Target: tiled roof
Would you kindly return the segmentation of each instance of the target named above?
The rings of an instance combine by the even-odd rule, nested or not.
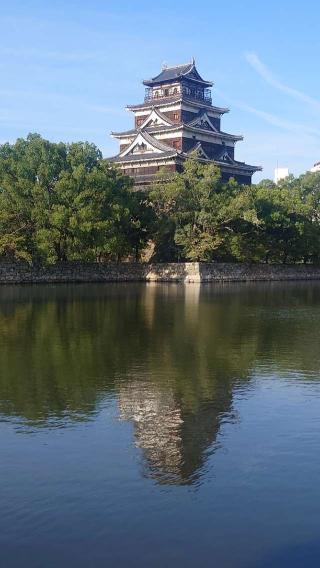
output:
[[[119,155],[108,158],[107,157],[107,161],[119,163],[126,162],[144,161],[148,161],[157,159],[160,160],[164,158],[168,158],[177,156],[179,154],[173,148],[171,151],[169,150],[160,153],[154,152],[155,153],[135,154],[129,154],[125,156],[121,157]]]
[[[154,112],[156,113],[159,118],[165,121],[171,123],[169,124],[173,125],[175,124],[173,120],[169,118],[166,114],[162,113],[158,108],[153,108]]]
[[[109,159],[112,161],[129,161],[138,159],[147,159],[155,155],[159,157],[167,154],[168,152],[173,155],[177,155],[177,151],[170,146],[153,137],[149,133],[144,130],[140,131],[137,131],[136,136],[129,145],[121,153]],[[136,154],[132,153],[132,151],[135,147],[141,137],[151,148],[157,149],[161,152],[149,152],[151,151],[140,152]]]
[[[156,139],[147,132],[144,130],[140,132],[140,133],[147,142],[158,149],[163,151],[167,151],[170,146]]]
[[[195,81],[200,82],[207,86],[212,86],[212,82],[203,80],[196,69],[194,61],[187,64],[179,65],[172,67],[164,67],[160,73],[155,77],[148,80],[144,80],[143,84],[147,86],[155,86],[153,85],[179,80],[183,78],[187,78]]]
[[[148,161],[157,161],[165,159],[174,158],[178,158],[183,159],[190,158],[190,154],[173,151],[162,152],[161,154],[157,153],[150,153],[135,155],[130,154],[121,158],[119,155],[108,158],[107,157],[107,161],[114,163],[130,163]],[[244,172],[250,172],[252,173],[263,169],[259,166],[255,166],[247,164],[243,162],[234,161],[230,163],[216,159],[212,160],[208,160],[200,157],[198,159],[214,163],[223,168],[227,168],[230,170],[234,169],[241,170]]]
[[[174,130],[183,125],[179,124],[176,124],[174,125],[168,126],[164,125],[152,126],[143,128],[142,132],[146,132],[151,134],[156,132],[169,131]],[[115,137],[136,135],[139,131],[139,129],[129,129],[131,130],[120,132],[111,132],[111,135]]]
[[[240,169],[244,171],[254,172],[263,170],[262,169],[262,167],[258,166],[249,165],[244,162],[239,162],[234,160],[230,163],[224,161],[220,161],[216,159],[214,160],[213,160],[217,165],[226,168],[231,168]]]
[[[153,83],[165,81],[170,81],[181,77],[182,76],[187,74],[192,69],[193,65],[191,62],[187,64],[179,65],[172,67],[164,67],[160,73],[160,74],[149,80],[144,80],[144,85],[150,82]]]
[[[228,108],[214,106],[210,103],[203,100],[195,99],[191,97],[184,94],[179,94],[179,95],[157,98],[159,99],[153,98],[138,104],[130,104],[125,107],[129,110],[150,109],[150,108],[157,107],[170,106],[180,102],[188,104],[194,106],[203,108],[209,111],[213,111],[219,114],[222,114],[230,112]]]
[[[223,138],[227,140],[239,141],[243,139],[243,135],[234,135],[217,130],[213,131],[201,128],[197,126],[193,126],[189,123],[178,123],[170,126],[161,125],[157,126],[146,127],[142,130],[136,129],[131,129],[127,131],[119,132],[112,132],[111,135],[117,138],[128,136],[133,136],[138,134],[139,132],[153,134],[164,132],[169,132],[185,128],[187,130],[192,130],[194,133],[200,130],[204,133],[217,137]]]

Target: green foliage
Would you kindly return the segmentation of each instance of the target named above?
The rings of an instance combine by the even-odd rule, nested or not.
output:
[[[320,174],[306,174],[297,179],[291,176],[276,185],[270,180],[264,180],[257,185],[241,186],[231,179],[226,183],[222,181],[218,169],[212,165],[205,165],[191,159],[185,163],[183,173],[174,175],[170,181],[160,180],[155,184],[151,193],[151,199],[158,218],[158,231],[156,235],[156,250],[162,250],[164,242],[171,253],[171,260],[211,261],[212,260],[248,262],[303,262],[318,261],[320,252]]]
[[[215,258],[229,257],[232,246],[232,237],[237,229],[239,234],[248,223],[251,212],[246,197],[246,192],[232,180],[225,183],[221,182],[220,170],[214,165],[204,165],[193,159],[186,162],[183,172],[179,174],[175,174],[169,182],[155,184],[151,194],[151,200],[154,205],[161,227],[165,224],[164,219],[170,218],[171,224],[167,224],[175,244],[180,258],[193,261],[209,261]],[[159,237],[160,245],[164,234],[160,233]]]
[[[132,181],[102,159],[101,153],[92,143],[56,144],[45,140],[36,134],[30,134],[26,140],[19,138],[14,145],[6,144],[0,146],[0,254],[30,261],[40,261],[50,263],[66,260],[95,260],[104,258],[117,259],[133,254],[137,256],[147,241],[152,223],[152,212],[141,192],[131,192]]]
[[[25,139],[18,139],[15,144],[0,145],[0,255],[32,262],[53,263],[66,260],[98,261],[103,260],[139,259],[141,252],[152,238],[155,247],[153,260],[174,261],[299,262],[318,262],[320,258],[320,173],[308,173],[297,178],[290,176],[276,185],[270,180],[263,180],[259,184],[250,186],[239,185],[232,179],[225,183],[217,166],[201,163],[192,157],[186,161],[182,172],[173,174],[168,180],[168,172],[162,173],[147,194],[132,190],[133,181],[103,159],[100,151],[89,142],[69,144],[48,142],[36,134],[31,134]]]
[[[219,201],[222,206],[218,189],[220,185],[220,171],[215,165],[205,166],[195,160],[188,160],[182,173],[177,173],[169,180],[155,185],[151,193],[151,199],[159,220],[160,231],[158,235],[160,246],[163,238],[168,239],[170,232],[176,246],[171,248],[183,257],[192,260],[210,260],[213,252],[219,245],[221,239],[217,222],[212,222],[214,217],[213,212],[219,210]],[[167,233],[162,229],[167,228]]]

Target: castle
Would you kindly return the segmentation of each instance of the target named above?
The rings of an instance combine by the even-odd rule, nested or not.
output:
[[[194,59],[189,63],[172,67],[165,66],[156,77],[143,81],[145,88],[144,102],[126,108],[134,113],[134,129],[122,132],[112,132],[112,136],[120,141],[120,150],[118,155],[107,159],[111,162],[116,163],[124,173],[134,178],[136,187],[150,184],[158,171],[181,172],[185,159],[192,157],[204,163],[215,163],[220,167],[222,179],[226,181],[232,177],[242,184],[250,184],[253,173],[262,168],[234,160],[235,143],[243,138],[242,136],[230,134],[221,130],[221,116],[230,110],[212,105],[211,88],[213,83],[202,78],[197,70]]]

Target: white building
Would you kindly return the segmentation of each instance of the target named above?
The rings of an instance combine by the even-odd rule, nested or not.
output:
[[[320,162],[316,162],[312,168],[309,170],[314,173],[316,172],[320,172]]]
[[[274,180],[275,184],[278,184],[279,181],[289,176],[289,170],[288,168],[280,167],[276,167],[274,171]]]

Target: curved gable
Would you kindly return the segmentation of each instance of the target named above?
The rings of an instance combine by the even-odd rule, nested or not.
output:
[[[172,148],[165,144],[157,140],[145,132],[139,132],[135,138],[130,145],[123,150],[119,155],[121,158],[130,154],[139,154],[156,153],[160,153],[168,151],[169,149],[172,150]]]
[[[192,126],[194,127],[212,131],[214,132],[218,132],[217,128],[214,126],[206,112],[204,112],[188,123],[188,126]]]
[[[146,127],[163,125],[166,126],[171,126],[174,124],[171,120],[156,109],[152,109],[152,110],[143,123],[141,124],[140,129],[146,128]]]

